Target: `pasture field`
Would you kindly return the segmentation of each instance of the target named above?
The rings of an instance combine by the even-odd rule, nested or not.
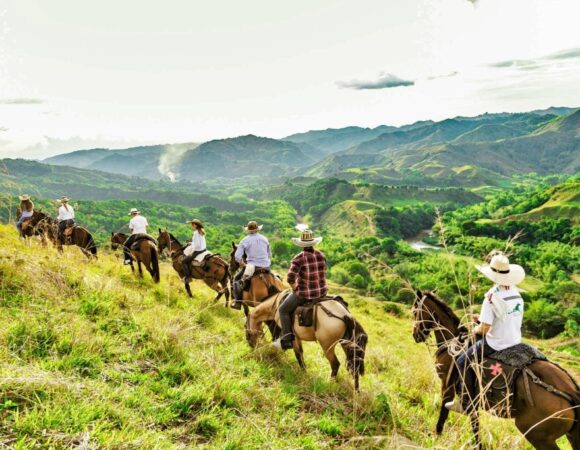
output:
[[[343,294],[370,337],[360,394],[353,392],[352,381],[342,364],[337,383],[329,380],[330,369],[317,344],[305,343],[307,372],[300,371],[292,353],[281,353],[266,344],[253,351],[245,342],[243,314],[213,302],[213,293],[198,282],[193,283],[195,298],[189,301],[169,264],[163,262],[161,284],[135,278],[116,255],[101,249],[98,261],[88,262],[77,249],[68,248],[59,256],[53,248],[42,249],[35,240],[28,246],[18,240],[14,228],[0,224],[0,445],[16,448],[137,448],[141,449],[216,448],[416,448],[469,449],[471,442],[470,428],[466,418],[451,414],[444,434],[439,438],[434,432],[440,401],[439,382],[435,375],[431,348],[414,342],[411,335],[412,321],[408,307],[358,295],[354,290],[333,285],[333,291]],[[483,440],[493,448],[530,449],[511,421],[484,415],[482,422]],[[556,351],[561,340],[537,341],[537,345],[578,374],[573,355]],[[344,362],[342,351],[338,348],[339,359]],[[571,448],[563,439],[561,448]]]

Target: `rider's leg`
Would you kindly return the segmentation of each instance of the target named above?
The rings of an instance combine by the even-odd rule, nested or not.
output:
[[[238,271],[238,272],[235,276],[232,285],[232,290],[233,302],[231,307],[235,309],[241,309],[242,304],[243,300],[243,283],[242,278],[245,272],[245,267]]]
[[[188,255],[190,256],[185,256],[182,261],[182,266],[184,274],[184,276],[183,281],[186,282],[191,276],[191,262],[193,261],[194,257],[193,255]]]
[[[61,243],[64,243],[65,239],[64,238],[64,232],[67,225],[67,221],[65,220],[63,220],[58,223],[58,229],[59,231],[58,238]]]
[[[123,246],[124,260],[124,264],[127,265],[131,264],[131,260],[132,260],[130,252],[130,248],[133,243],[134,243],[136,235],[132,235],[124,242]]]
[[[282,329],[282,333],[280,339],[280,344],[282,349],[287,349],[292,347],[292,343],[294,339],[294,333],[293,335],[291,314],[296,309],[300,302],[298,295],[291,293],[280,305],[278,310],[279,312]]]

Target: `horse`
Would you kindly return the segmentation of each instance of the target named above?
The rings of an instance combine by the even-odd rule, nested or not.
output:
[[[25,237],[28,238],[35,236],[40,237],[43,245],[46,245],[46,240],[47,236],[45,228],[47,223],[49,223],[53,220],[48,216],[42,212],[35,210],[30,218],[25,219],[22,225],[22,232]],[[19,219],[22,213],[19,207],[16,212],[17,219]]]
[[[156,284],[160,281],[160,274],[157,247],[153,241],[146,239],[142,239],[138,241],[138,250],[129,249],[133,259],[137,261],[140,276],[143,277],[142,262],[145,266]],[[114,251],[119,247],[123,246],[128,237],[126,234],[111,232],[111,246]],[[131,270],[134,272],[133,260],[131,260]]]
[[[248,307],[255,307],[267,298],[284,290],[284,286],[282,280],[271,272],[268,273],[261,273],[251,278],[250,287],[249,291],[243,291],[243,302],[244,312],[247,317],[249,312]],[[230,254],[230,262],[229,260],[230,273],[232,277],[239,270],[240,265],[235,258],[235,253],[237,249],[237,245],[232,241],[232,251]]]
[[[553,363],[546,361],[535,361],[527,367],[541,380],[539,384],[526,382],[522,373],[516,378],[512,404],[513,409],[511,417],[515,419],[515,425],[533,447],[539,450],[559,449],[555,441],[560,437],[566,435],[574,450],[580,450],[580,390],[574,379],[563,369]],[[441,394],[442,403],[436,428],[437,434],[441,434],[449,412],[444,406],[446,402],[452,401],[455,395],[455,386],[459,375],[454,368],[454,358],[451,353],[450,344],[468,330],[460,324],[460,320],[446,303],[435,295],[435,290],[424,293],[418,292],[412,308],[414,317],[413,336],[416,343],[425,342],[431,331],[434,333],[438,349],[435,355],[437,373],[442,382]],[[471,424],[477,448],[482,448],[479,433],[479,415],[477,407],[470,415]],[[530,405],[525,398],[528,389],[534,404]],[[558,394],[554,389],[566,394],[568,399]],[[490,405],[483,404],[483,408],[488,409]],[[542,388],[541,382],[546,383]]]
[[[87,258],[97,258],[97,249],[96,244],[92,235],[86,228],[75,225],[68,228],[70,235],[65,235],[65,239],[63,242],[59,235],[59,231],[58,222],[51,218],[47,217],[37,225],[56,247],[61,254],[63,250],[63,245],[74,245],[78,246]]]
[[[192,277],[196,279],[201,279],[208,286],[217,293],[215,300],[216,302],[225,294],[225,306],[228,306],[230,295],[229,285],[230,279],[228,264],[218,255],[213,255],[207,260],[208,270],[204,270],[198,266],[192,265]],[[172,266],[182,280],[185,276],[181,261],[184,254],[184,248],[176,238],[166,230],[159,229],[158,244],[158,250],[160,254],[166,249],[168,249],[172,260]],[[189,280],[184,283],[187,294],[191,299],[192,295]]]
[[[304,370],[306,367],[304,362],[302,341],[317,341],[320,345],[331,366],[331,379],[335,379],[341,364],[335,354],[335,346],[340,343],[346,355],[347,367],[354,379],[355,390],[359,392],[359,376],[364,375],[364,363],[365,353],[368,337],[361,325],[339,301],[333,300],[326,300],[315,305],[315,310],[313,314],[313,326],[307,327],[299,326],[297,314],[294,319],[294,338],[293,349],[300,368]],[[263,336],[263,324],[273,320],[280,327],[278,308],[279,304],[289,291],[284,291],[270,297],[255,307],[249,315],[246,324],[246,339],[252,348],[256,347],[259,339]]]

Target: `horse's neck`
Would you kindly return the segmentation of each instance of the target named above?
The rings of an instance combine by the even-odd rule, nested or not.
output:
[[[438,322],[438,326],[434,331],[435,336],[438,347],[444,346],[447,342],[455,337],[459,334],[458,327],[450,317],[446,314],[442,313]]]

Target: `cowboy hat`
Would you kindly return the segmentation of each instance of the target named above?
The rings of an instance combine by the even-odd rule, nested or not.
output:
[[[314,233],[309,229],[304,229],[301,233],[300,238],[292,238],[292,242],[296,245],[303,248],[310,247],[318,244],[322,241],[323,237],[314,237]]]
[[[136,208],[131,208],[131,209],[128,215],[139,214],[140,214],[140,211]]]
[[[244,228],[246,232],[251,233],[257,233],[257,232],[262,230],[263,226],[264,225],[257,225],[259,224],[255,221],[249,221],[247,225]]]
[[[62,203],[65,203],[69,201],[70,200],[67,196],[63,196],[56,200]]]
[[[494,283],[505,286],[516,286],[524,280],[525,276],[525,270],[520,265],[514,264],[510,264],[508,257],[502,253],[498,253],[493,256],[488,264],[481,266],[475,266],[479,271]]]
[[[186,222],[188,224],[194,224],[201,228],[204,228],[204,226],[202,222],[198,219],[193,219]]]
[[[27,194],[22,194],[24,195],[20,195],[19,198],[20,201],[30,200],[30,196]]]

